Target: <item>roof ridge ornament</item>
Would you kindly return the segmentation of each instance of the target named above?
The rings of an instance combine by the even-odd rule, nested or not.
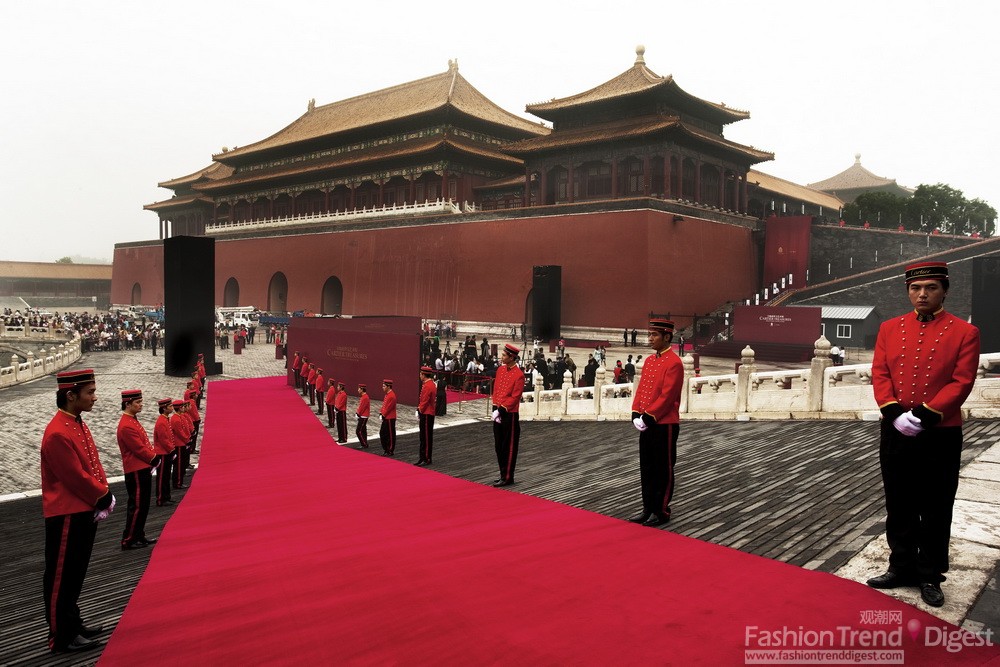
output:
[[[308,100],[307,107],[307,113],[312,112],[315,110],[316,101],[315,98],[310,98],[312,99]]]
[[[448,59],[448,71],[458,71],[458,59],[457,58],[453,59]]]
[[[645,46],[641,44],[637,45],[635,50],[636,54],[635,65],[645,65],[644,52],[645,54]]]

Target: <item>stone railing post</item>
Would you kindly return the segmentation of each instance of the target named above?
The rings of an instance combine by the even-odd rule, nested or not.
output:
[[[565,416],[568,412],[568,396],[569,392],[572,387],[572,374],[568,371],[564,371],[561,389],[562,393],[561,397],[562,409],[562,414]]]
[[[540,411],[540,403],[541,393],[544,389],[544,379],[540,373],[535,375],[533,382],[533,413],[536,417]]]
[[[11,364],[13,367],[13,373],[15,382],[19,381],[18,380],[19,372],[19,367],[20,363],[18,355],[11,355]]]
[[[42,363],[42,371],[43,375],[51,372],[49,360],[49,354],[45,348],[41,348],[40,352]]]
[[[682,358],[683,374],[683,380],[679,411],[681,414],[688,413],[689,397],[691,392],[689,379],[694,377],[694,364],[693,355],[687,355]]]
[[[595,412],[595,418],[601,414],[601,402],[602,388],[605,383],[606,370],[602,364],[596,371],[595,376],[594,392]]]
[[[808,410],[812,412],[822,412],[824,403],[824,395],[826,388],[824,381],[824,371],[833,365],[830,355],[831,343],[822,335],[814,343],[814,356],[811,361],[810,374],[808,384]]]
[[[34,367],[33,363],[34,359],[34,354],[30,350],[27,354],[26,359],[28,366],[28,374],[29,378],[35,378],[34,371]]]
[[[755,370],[755,353],[748,344],[741,352],[741,364],[737,374],[736,397],[736,413],[747,413],[749,403],[750,381],[750,376]]]

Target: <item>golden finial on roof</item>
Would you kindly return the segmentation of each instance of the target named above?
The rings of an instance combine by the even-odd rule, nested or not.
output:
[[[644,65],[645,63],[644,57],[645,49],[644,45],[640,44],[635,48],[636,55],[635,65]]]
[[[315,110],[315,98],[311,98],[308,102],[307,105],[307,113]]]
[[[861,161],[861,155],[860,153],[856,153],[855,155],[856,165],[860,165]]]

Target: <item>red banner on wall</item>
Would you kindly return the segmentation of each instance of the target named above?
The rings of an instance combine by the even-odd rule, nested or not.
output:
[[[822,307],[792,307],[738,306],[734,309],[733,330],[733,339],[743,342],[756,342],[783,343],[791,345],[813,345],[822,333],[821,321]]]
[[[764,260],[763,287],[770,287],[774,282],[781,286],[781,279],[792,275],[792,286],[803,287],[806,283],[805,277],[809,264],[809,258],[812,216],[786,216],[778,217],[772,216],[766,220],[766,230]]]
[[[297,351],[323,369],[325,378],[344,382],[348,392],[353,396],[359,383],[365,383],[373,400],[382,400],[381,381],[386,378],[394,380],[394,389],[399,402],[406,405],[417,405],[419,395],[420,337],[421,320],[417,317],[359,317],[355,318],[293,317],[288,328],[288,353],[290,357]],[[294,383],[290,367],[288,377],[289,385]]]

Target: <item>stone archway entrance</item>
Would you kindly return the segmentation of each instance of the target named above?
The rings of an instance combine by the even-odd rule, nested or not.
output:
[[[137,281],[133,286],[131,292],[131,300],[130,305],[142,305],[142,291],[141,286]]]
[[[235,307],[239,306],[239,301],[240,287],[238,281],[232,276],[227,282],[224,289],[223,306],[228,307]]]
[[[339,278],[335,276],[330,276],[324,284],[321,296],[321,313],[328,315],[338,315],[342,314],[343,297],[343,286]]]
[[[268,287],[267,310],[270,312],[288,312],[287,301],[288,284],[287,279],[283,273],[279,271],[273,274]]]

